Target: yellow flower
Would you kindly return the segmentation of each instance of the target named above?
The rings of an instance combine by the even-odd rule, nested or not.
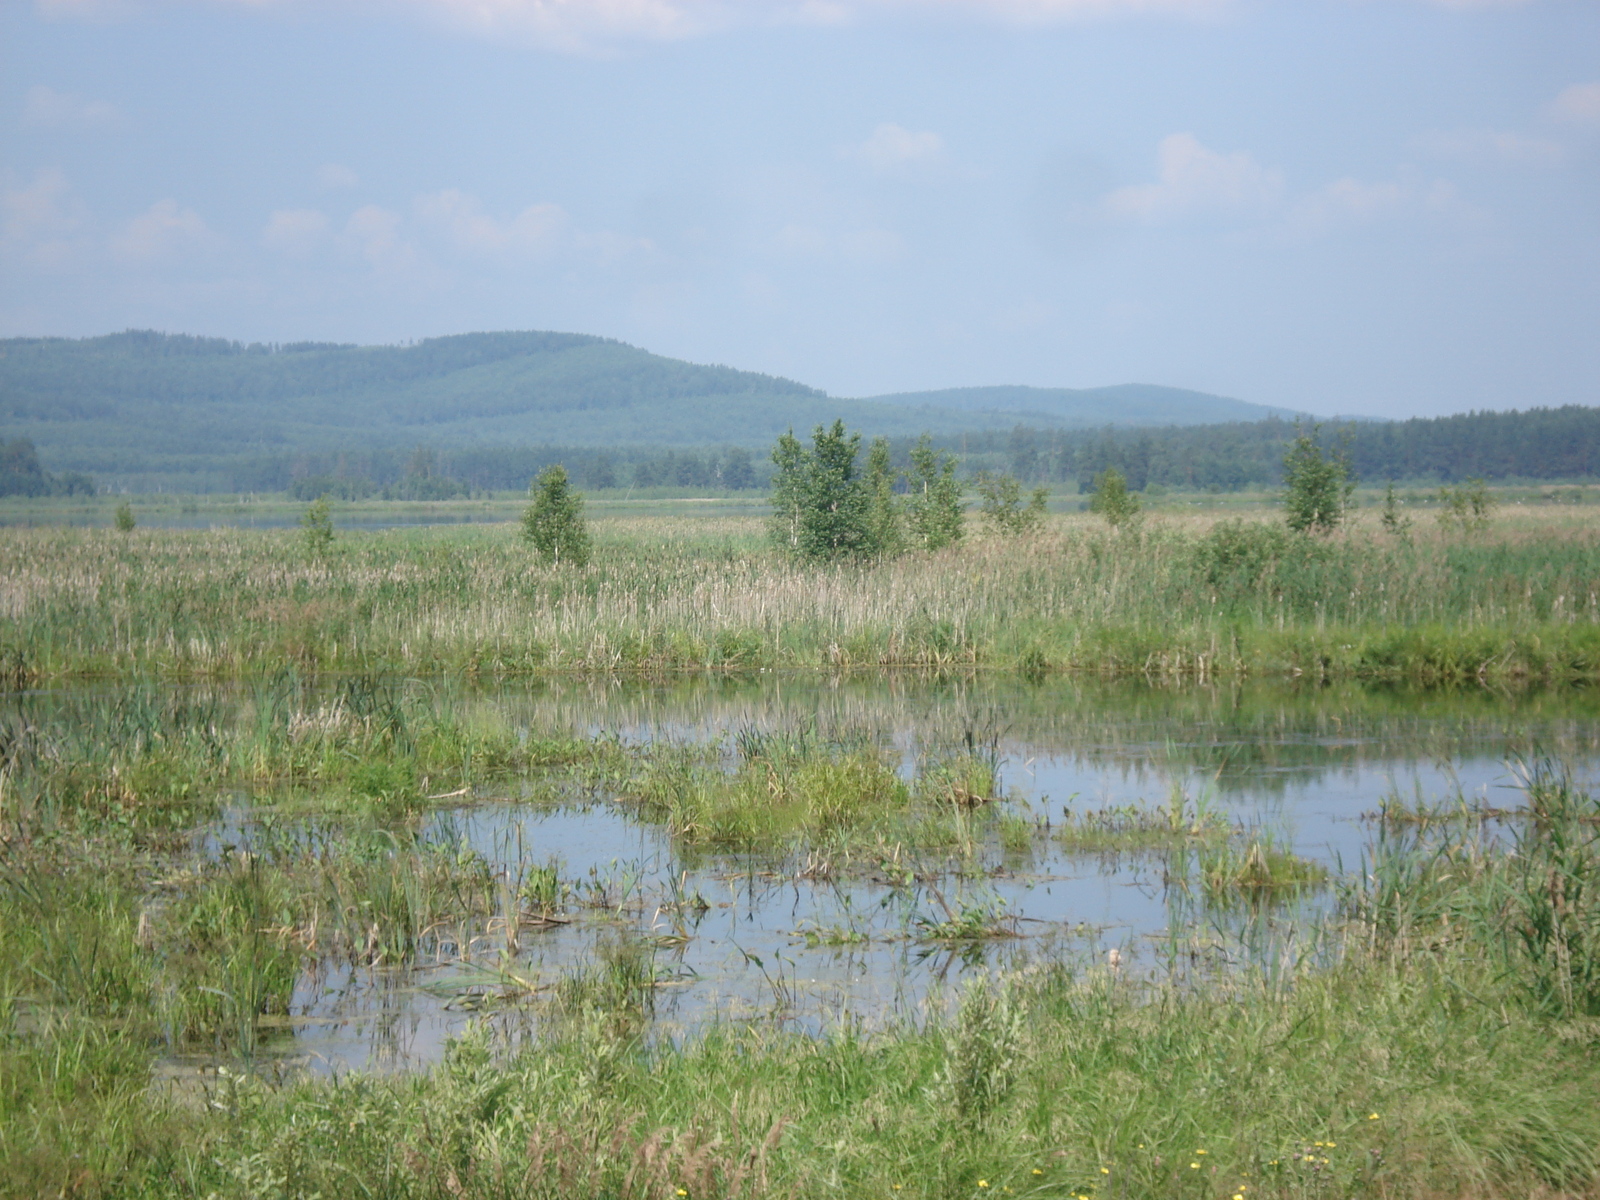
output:
[[[1274,1159],[1269,1162],[1269,1166],[1275,1166],[1279,1165],[1279,1159]]]
[[[1043,1174],[1042,1170],[1038,1168],[1034,1168],[1031,1173],[1036,1176],[1039,1176]]]
[[[1242,1194],[1237,1194],[1237,1193],[1233,1196],[1232,1200],[1243,1200]]]
[[[1196,1150],[1196,1155],[1203,1155],[1207,1154],[1207,1151],[1203,1149]]]
[[[1141,1150],[1145,1148],[1145,1144],[1141,1143],[1139,1143],[1137,1148]]]
[[[1199,1169],[1200,1164],[1197,1162],[1191,1162],[1190,1167],[1192,1169]]]
[[[977,1186],[980,1188],[988,1188],[989,1184],[987,1180],[979,1179]]]
[[[687,1196],[687,1191],[682,1188],[675,1189],[678,1196]]]
[[[1109,1175],[1109,1169],[1105,1167],[1100,1168],[1101,1173],[1105,1175]]]
[[[1374,1112],[1370,1113],[1368,1119],[1374,1121],[1379,1120],[1380,1118],[1378,1113]]]
[[[1326,1143],[1326,1148],[1336,1148],[1336,1142],[1330,1141]]]

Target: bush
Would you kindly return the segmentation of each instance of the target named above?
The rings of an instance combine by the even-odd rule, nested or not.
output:
[[[960,541],[964,534],[963,484],[956,477],[955,455],[933,450],[930,435],[924,434],[910,450],[911,470],[905,474],[909,488],[905,503],[906,519],[912,543],[921,549],[936,550]]]
[[[1140,509],[1139,496],[1128,491],[1125,478],[1117,468],[1111,467],[1095,477],[1089,511],[1100,514],[1114,528],[1137,516]]]
[[[583,500],[581,495],[571,490],[565,466],[557,464],[547,468],[539,475],[532,488],[532,500],[523,517],[523,535],[546,558],[556,563],[565,562],[578,567],[587,565],[591,550],[590,538],[583,515]]]
[[[1330,532],[1343,522],[1355,485],[1354,476],[1344,449],[1325,454],[1317,441],[1319,427],[1314,425],[1309,433],[1303,431],[1295,438],[1284,460],[1284,499],[1287,525],[1296,532]]]
[[[308,552],[315,556],[325,553],[331,546],[334,538],[330,500],[327,495],[323,495],[309,506],[301,518],[302,536]]]
[[[1019,482],[1009,474],[992,475],[986,471],[979,473],[975,481],[975,488],[981,499],[980,512],[991,531],[1005,536],[1017,536],[1032,532],[1041,525],[1045,514],[1048,489],[1042,486],[1035,488],[1026,507],[1021,504],[1021,488]]]

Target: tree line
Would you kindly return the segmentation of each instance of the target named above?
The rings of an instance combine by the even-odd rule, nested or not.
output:
[[[1296,436],[1295,423],[1274,418],[1258,422],[1141,429],[1043,430],[1020,426],[1007,431],[938,438],[939,445],[960,450],[971,464],[1003,468],[1024,481],[1076,485],[1081,492],[1091,491],[1096,475],[1115,467],[1136,491],[1155,485],[1173,489],[1227,491],[1283,485],[1284,455]],[[1345,421],[1325,423],[1329,436],[1343,440],[1352,470],[1363,479],[1451,484],[1473,478],[1545,480],[1586,479],[1600,475],[1600,408],[1571,405],[1514,412],[1481,412],[1389,422]]]
[[[34,443],[25,437],[8,441],[0,441],[0,496],[42,497],[46,496],[92,495],[97,491],[93,479],[85,474],[72,472],[56,475],[43,471]]]

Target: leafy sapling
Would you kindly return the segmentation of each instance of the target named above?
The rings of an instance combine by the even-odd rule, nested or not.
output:
[[[523,535],[548,561],[582,567],[588,563],[591,552],[591,540],[583,514],[584,504],[582,495],[571,489],[565,466],[557,464],[544,469],[532,485],[532,501],[523,515]]]

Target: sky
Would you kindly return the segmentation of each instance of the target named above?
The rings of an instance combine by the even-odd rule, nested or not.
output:
[[[1573,0],[0,0],[0,336],[85,336],[139,327],[258,341],[397,342],[482,329],[551,329],[609,336],[674,357],[784,375],[844,396],[987,384],[1087,387],[1129,382],[1166,383],[1324,415],[1408,416],[1600,401],[1600,2]]]

